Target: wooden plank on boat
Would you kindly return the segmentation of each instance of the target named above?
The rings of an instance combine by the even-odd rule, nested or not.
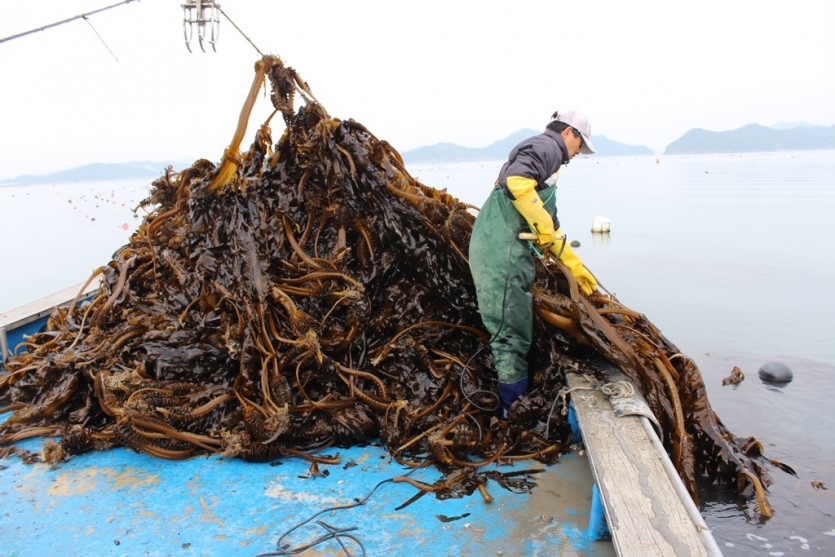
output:
[[[31,302],[19,307],[0,312],[0,329],[11,330],[50,314],[55,307],[72,302],[85,284],[81,283],[54,293],[43,298]],[[99,288],[99,280],[93,280],[84,290],[82,297],[91,294]]]
[[[605,396],[599,389],[592,389],[582,375],[568,374],[568,382],[574,407],[597,486],[602,500],[613,543],[619,555],[638,557],[684,555],[689,556],[717,554],[716,550],[707,548],[700,534],[703,524],[698,525],[691,516],[686,505],[664,468],[661,458],[667,458],[655,448],[638,416],[617,417]]]

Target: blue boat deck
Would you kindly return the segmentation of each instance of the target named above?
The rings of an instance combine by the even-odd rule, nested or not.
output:
[[[0,460],[0,552],[4,555],[255,555],[276,551],[279,538],[295,526],[327,508],[353,505],[375,491],[363,506],[325,512],[281,541],[291,551],[328,533],[317,521],[336,528],[357,528],[347,532],[362,544],[343,538],[350,555],[409,555],[413,557],[445,555],[615,555],[612,542],[591,540],[588,531],[593,479],[587,458],[572,452],[550,468],[532,460],[494,468],[504,472],[542,468],[545,472],[532,475],[538,486],[530,493],[512,493],[492,481],[486,486],[493,501],[488,504],[478,491],[465,498],[440,500],[428,493],[400,511],[396,509],[419,492],[407,483],[380,482],[409,473],[378,446],[332,449],[326,454],[341,456],[341,465],[319,465],[327,476],[312,477],[307,460],[292,457],[269,465],[213,456],[170,462],[122,448],[80,455],[60,464],[26,464],[17,455]],[[18,343],[44,325],[53,307],[73,299],[80,290],[79,285],[10,311],[0,313],[0,365]],[[347,555],[333,539],[296,555]],[[415,470],[409,477],[430,484],[441,476],[435,468]],[[39,453],[45,442],[39,438],[16,443],[20,448]],[[97,285],[87,287],[85,295],[92,295]]]
[[[277,550],[278,537],[322,510],[362,501],[378,483],[408,472],[377,445],[325,451],[342,457],[341,464],[320,466],[326,477],[311,477],[307,460],[289,458],[273,465],[216,457],[197,457],[182,461],[165,461],[121,448],[78,456],[58,465],[26,464],[17,456],[0,460],[0,539],[3,555],[193,555],[252,556]],[[586,457],[573,452],[548,468],[532,460],[499,467],[504,472],[544,467],[545,472],[533,476],[538,485],[531,493],[514,494],[492,482],[486,486],[494,502],[486,503],[478,491],[466,498],[439,500],[429,493],[398,512],[397,508],[418,492],[406,483],[383,482],[363,506],[325,512],[286,537],[282,543],[296,549],[327,533],[317,520],[336,528],[357,528],[347,533],[359,539],[368,555],[436,556],[615,555],[611,542],[592,541],[587,535],[592,477]],[[333,538],[300,555],[347,555]],[[436,469],[419,469],[409,477],[430,483],[440,476]],[[351,555],[362,555],[362,548],[350,539],[342,539]],[[37,451],[41,441],[30,440],[18,446]]]
[[[327,450],[328,456],[340,456],[340,464],[319,465],[322,473],[313,475],[308,460],[293,457],[271,463],[251,463],[215,455],[170,462],[122,448],[80,455],[60,464],[26,464],[19,455],[0,460],[0,543],[5,555],[242,555],[281,554],[319,555],[502,556],[562,555],[666,555],[672,547],[677,554],[721,554],[688,495],[675,488],[676,472],[665,473],[665,449],[646,436],[626,436],[637,424],[620,418],[615,426],[613,410],[599,392],[579,392],[578,427],[590,453],[571,453],[550,468],[532,460],[492,466],[502,472],[539,471],[529,475],[538,486],[529,493],[512,493],[491,480],[486,490],[460,499],[440,500],[405,482],[391,481],[404,475],[428,485],[441,478],[437,468],[406,469],[378,445]],[[52,307],[75,299],[80,287],[75,287],[0,315],[0,368],[17,343],[44,325]],[[43,450],[47,441],[32,438],[16,445],[35,454]],[[605,535],[607,521],[615,542],[597,541]],[[601,495],[593,502],[595,482]],[[90,296],[96,285],[89,285],[85,293]]]

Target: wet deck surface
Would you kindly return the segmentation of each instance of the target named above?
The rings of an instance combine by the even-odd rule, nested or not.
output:
[[[378,482],[407,472],[377,446],[327,450],[342,457],[342,464],[322,466],[329,474],[325,477],[309,478],[307,462],[293,457],[277,465],[249,463],[216,457],[199,457],[177,462],[164,461],[123,449],[81,455],[57,466],[43,464],[25,465],[17,456],[0,460],[0,539],[4,555],[251,555],[274,551],[280,535],[321,510],[364,498]],[[326,513],[317,518],[336,528],[358,528],[350,533],[360,539],[368,555],[469,555],[531,556],[536,555],[614,555],[612,543],[591,541],[586,534],[591,495],[591,472],[585,456],[573,453],[536,476],[538,487],[529,494],[513,494],[490,481],[487,488],[494,501],[487,505],[477,491],[470,497],[440,501],[429,493],[401,511],[394,510],[417,492],[407,484],[383,483],[363,506]],[[284,540],[295,548],[326,533],[313,521]],[[306,555],[346,555],[333,540],[301,554]],[[440,475],[434,469],[424,469],[410,476],[420,481],[432,482]],[[500,468],[504,471],[544,468],[538,462],[530,461]],[[352,555],[363,554],[355,543],[344,540]],[[445,523],[437,516],[462,517]],[[25,447],[33,451],[38,446],[31,440]]]

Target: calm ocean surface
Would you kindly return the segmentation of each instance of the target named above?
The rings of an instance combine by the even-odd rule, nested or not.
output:
[[[835,408],[830,401],[835,387],[835,250],[831,242],[835,221],[835,150],[782,153],[680,156],[598,157],[576,160],[562,170],[557,197],[562,230],[582,244],[577,253],[605,287],[624,304],[647,315],[674,344],[698,363],[706,382],[712,406],[730,430],[741,437],[754,436],[764,443],[767,456],[790,464],[799,474],[795,478],[775,469],[769,496],[776,516],[764,524],[757,524],[732,497],[712,495],[702,502],[705,518],[721,548],[729,555],[835,555]],[[87,279],[96,266],[104,265],[141,222],[130,210],[146,197],[150,179],[0,188],[0,235],[3,247],[0,263],[0,311],[12,308]],[[421,181],[479,207],[486,198],[502,161],[409,165],[410,172]],[[760,365],[776,359],[792,367],[796,379],[782,388],[766,385],[756,376]],[[595,216],[607,216],[612,222],[609,236],[594,236],[590,231]],[[737,388],[720,385],[735,365],[741,368],[747,378]],[[821,482],[830,489],[815,489],[812,482]]]

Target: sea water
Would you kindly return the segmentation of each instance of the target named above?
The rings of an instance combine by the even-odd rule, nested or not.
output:
[[[679,350],[693,358],[702,372],[713,408],[734,435],[757,437],[764,445],[767,456],[793,466],[797,477],[773,468],[769,498],[776,511],[773,518],[763,523],[731,493],[705,493],[701,505],[706,520],[721,548],[729,555],[835,555],[835,411],[830,401],[835,385],[835,250],[830,244],[835,220],[835,150],[786,153],[577,158],[561,171],[557,201],[562,231],[582,245],[574,250],[598,278],[601,285],[629,307],[646,315]],[[83,281],[129,239],[143,217],[131,211],[148,194],[149,180],[0,187],[0,312]],[[465,202],[479,207],[489,194],[502,161],[408,165],[411,174],[427,185],[445,190]],[[763,383],[756,374],[761,365],[774,359],[791,366],[795,379],[782,387]],[[603,215],[612,222],[609,235],[591,234],[594,218]],[[746,377],[738,387],[722,386],[722,380],[737,365]]]
[[[627,306],[646,315],[674,345],[697,362],[704,378],[712,406],[730,431],[743,438],[754,436],[765,445],[765,455],[794,467],[797,477],[773,468],[769,499],[775,510],[774,517],[763,523],[731,493],[704,493],[702,511],[721,549],[728,555],[835,555],[835,409],[831,402],[835,386],[835,196],[835,151],[801,152],[680,156],[598,157],[576,159],[561,171],[557,194],[558,216],[564,233],[581,244],[575,251],[607,290]],[[463,201],[480,206],[488,195],[503,161],[411,166],[410,171],[426,184],[445,189]],[[757,378],[760,366],[775,359],[791,366],[795,380],[783,386],[769,385]],[[746,378],[738,387],[721,385],[736,365]],[[611,220],[609,235],[591,233],[596,216]]]
[[[108,263],[117,249],[126,244],[145,214],[143,210],[134,211],[142,200],[148,197],[150,180],[119,180],[86,183],[76,182],[22,186],[0,186],[0,311],[8,310],[74,285],[85,282],[97,268]]]

